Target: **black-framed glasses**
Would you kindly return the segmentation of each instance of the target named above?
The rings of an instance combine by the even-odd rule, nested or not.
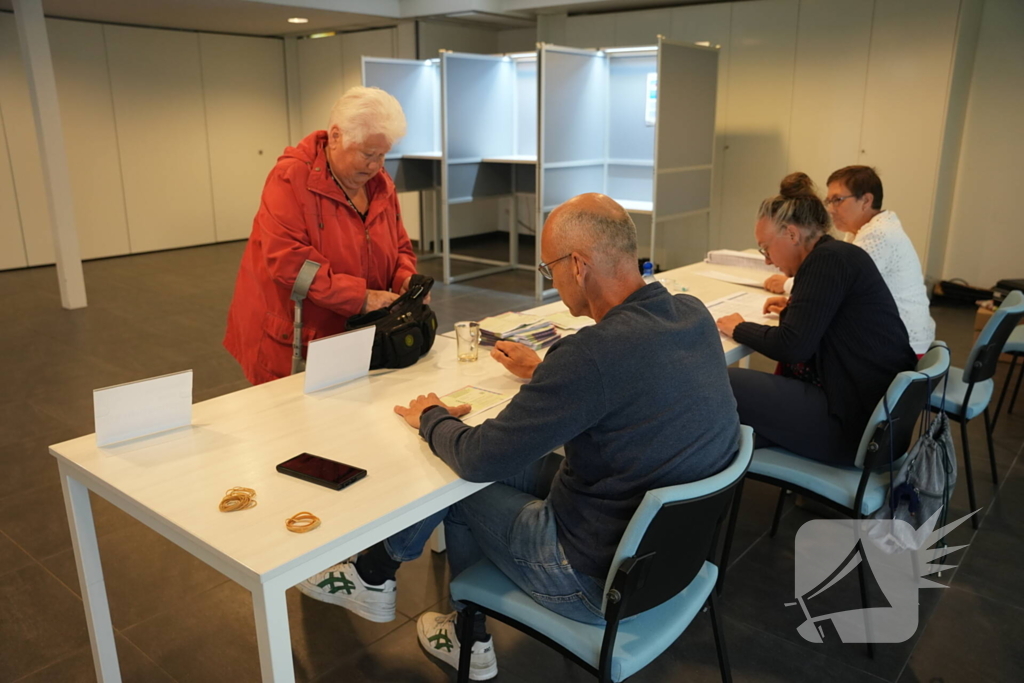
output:
[[[837,206],[843,202],[846,199],[857,196],[853,194],[848,195],[828,198],[822,201],[826,207],[832,207]]]
[[[553,278],[550,267],[554,264],[571,256],[572,254],[570,253],[546,263],[542,262],[538,265],[537,270],[547,279],[552,280]]]

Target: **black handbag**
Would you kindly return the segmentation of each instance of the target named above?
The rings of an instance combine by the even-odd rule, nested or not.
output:
[[[417,274],[412,276],[408,290],[400,297],[385,308],[350,317],[346,325],[347,331],[376,325],[370,365],[371,369],[386,368],[393,369],[411,366],[432,347],[436,335],[437,323],[436,315],[424,301],[434,282],[432,277]]]

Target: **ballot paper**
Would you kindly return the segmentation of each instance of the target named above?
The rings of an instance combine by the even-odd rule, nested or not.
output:
[[[556,313],[553,313],[545,316],[546,320],[560,329],[577,331],[587,326],[595,324],[595,322],[592,318],[585,316],[574,316],[567,310]]]
[[[754,287],[763,288],[763,284],[764,280],[758,281],[751,278],[738,276],[714,270],[699,271],[699,275],[726,282],[736,284]]]
[[[775,324],[778,319],[778,315],[774,313],[766,315],[762,314],[765,301],[775,295],[769,294],[746,292],[739,292],[710,302],[705,305],[715,320],[736,313],[742,316],[746,322],[752,322],[760,324]]]
[[[474,415],[511,399],[511,395],[493,391],[473,386],[467,386],[441,397],[441,401],[448,406],[456,406],[462,404],[470,404]]]
[[[542,318],[538,316],[524,313],[508,312],[503,314],[486,318],[478,322],[482,329],[487,329],[498,337],[520,327],[531,325],[541,322]]]

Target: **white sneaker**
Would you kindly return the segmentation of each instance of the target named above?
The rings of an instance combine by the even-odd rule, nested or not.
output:
[[[446,615],[432,612],[427,612],[420,616],[417,623],[418,640],[428,654],[457,669],[459,665],[460,645],[456,631],[456,611]],[[469,678],[475,681],[489,680],[497,675],[497,665],[493,645],[493,637],[484,642],[474,642],[472,649]]]
[[[301,593],[316,600],[340,606],[370,621],[383,623],[394,620],[396,607],[396,581],[387,579],[382,585],[376,586],[364,583],[357,571],[354,562],[345,561],[311,577],[296,586]]]

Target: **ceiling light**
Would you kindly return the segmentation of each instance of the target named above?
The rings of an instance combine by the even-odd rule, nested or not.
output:
[[[309,21],[307,18],[297,17],[293,17],[286,20],[290,23],[295,24],[305,24]]]
[[[602,48],[601,51],[607,54],[620,53],[632,53],[653,52],[657,52],[659,46],[652,46],[624,47]]]

